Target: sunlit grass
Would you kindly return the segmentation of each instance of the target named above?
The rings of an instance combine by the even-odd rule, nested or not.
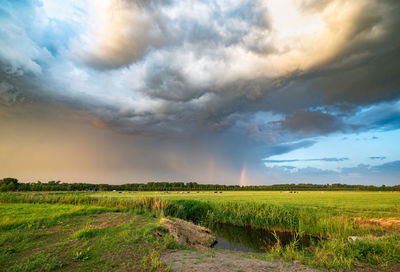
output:
[[[340,209],[366,211],[385,211],[396,212],[395,203],[400,204],[400,192],[360,192],[340,191],[336,192],[328,191],[299,191],[295,193],[291,193],[287,191],[223,191],[223,193],[215,193],[212,191],[193,191],[189,193],[171,192],[167,193],[163,192],[106,192],[90,193],[89,195],[93,197],[107,197],[130,198],[156,197],[158,198],[178,200],[179,199],[187,199],[207,201],[224,200],[228,200],[238,202],[246,201],[257,202],[261,202],[289,206],[315,208]]]
[[[65,218],[81,215],[86,215],[91,214],[100,213],[112,210],[103,208],[105,207],[87,206],[65,205],[52,205],[50,204],[32,205],[25,203],[0,203],[0,230],[19,228],[25,228],[44,227],[60,223]]]
[[[7,227],[0,231],[0,271],[53,271],[66,269],[72,271],[164,271],[168,269],[160,262],[160,251],[169,248],[175,248],[173,237],[166,233],[163,237],[154,236],[153,230],[160,228],[159,218],[146,215],[137,215],[130,213],[115,213],[115,208],[67,205],[63,204],[0,203],[0,209],[5,212],[0,214],[0,221],[2,225]],[[14,219],[9,217],[14,214]]]

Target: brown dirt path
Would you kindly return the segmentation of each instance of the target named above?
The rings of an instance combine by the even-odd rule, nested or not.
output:
[[[285,272],[316,272],[320,271],[300,264],[296,264],[281,262],[268,261],[257,259],[257,254],[245,255],[243,253],[220,250],[199,251],[181,250],[182,251],[177,251],[165,253],[161,258],[164,263],[171,266],[171,272],[189,272],[193,271],[200,272],[274,272],[280,271]]]

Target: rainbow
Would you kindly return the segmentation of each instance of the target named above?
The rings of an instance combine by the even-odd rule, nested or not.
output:
[[[243,163],[240,175],[239,183],[240,187],[243,187],[245,184],[244,185],[245,181],[245,163]]]

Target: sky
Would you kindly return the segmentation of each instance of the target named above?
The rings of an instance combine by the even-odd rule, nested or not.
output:
[[[400,2],[396,0],[202,0],[0,0],[0,177],[15,177],[22,181],[50,181],[104,183],[115,184],[156,181],[256,185],[290,183],[392,185],[400,184],[400,9]]]

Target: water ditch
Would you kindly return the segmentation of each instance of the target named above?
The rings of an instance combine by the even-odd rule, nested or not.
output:
[[[229,224],[214,223],[208,226],[213,233],[217,236],[217,242],[212,246],[215,248],[246,252],[265,252],[277,243],[277,237],[279,240],[282,247],[288,245],[296,239],[295,233],[288,231],[274,231],[262,229],[257,229],[249,227],[242,227]],[[309,235],[303,235],[297,238],[298,240],[297,247],[302,248],[309,247],[313,242],[320,239]]]

